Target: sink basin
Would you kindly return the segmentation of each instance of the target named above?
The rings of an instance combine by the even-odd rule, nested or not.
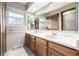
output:
[[[32,34],[36,34],[36,32],[32,32]]]
[[[30,32],[33,34],[34,34],[38,33],[35,31]]]
[[[51,39],[56,38],[56,36],[50,35],[44,35],[45,37]]]

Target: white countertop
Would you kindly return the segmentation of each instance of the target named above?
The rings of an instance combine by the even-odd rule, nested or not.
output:
[[[41,33],[37,33],[29,31],[26,32],[26,33],[39,37],[47,40],[50,41],[63,45],[67,47],[73,48],[74,49],[79,50],[79,40],[74,37],[66,36],[66,37],[62,35],[52,36],[54,35],[47,34],[43,33],[45,34]]]

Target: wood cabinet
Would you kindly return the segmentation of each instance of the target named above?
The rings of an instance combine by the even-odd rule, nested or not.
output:
[[[39,56],[46,56],[47,54],[47,47],[43,45],[42,44],[37,42],[36,45],[36,54]]]
[[[51,55],[50,52],[51,50],[49,50],[49,49],[52,49],[52,51],[55,51],[58,53],[54,54],[56,53],[52,52],[52,55],[55,54],[56,56],[60,54],[60,55],[69,56],[74,56],[79,55],[78,52],[79,54],[79,51],[78,51],[74,49],[69,48],[62,45],[57,44],[53,42],[48,42],[48,50],[49,52],[48,56],[49,55]]]
[[[43,39],[37,38],[36,39],[36,54],[39,56],[46,56],[47,54],[47,41]]]
[[[37,36],[36,41],[37,42],[38,42],[45,46],[47,46],[47,41],[44,39],[38,38]]]
[[[31,35],[30,36],[30,48],[35,54],[35,51],[36,49],[35,50],[36,44],[35,36]]]
[[[45,39],[41,38],[28,34],[27,35],[26,44],[31,50],[33,52],[37,55],[40,56],[79,56],[79,51],[75,49],[70,48],[60,44],[53,42],[50,41]]]
[[[26,40],[25,38],[26,42],[26,46],[29,47],[30,47],[30,35],[28,34],[26,34]]]
[[[48,51],[48,56],[61,56],[63,55],[54,50],[49,48]]]

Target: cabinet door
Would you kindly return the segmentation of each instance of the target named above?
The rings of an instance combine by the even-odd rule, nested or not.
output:
[[[78,51],[74,49],[69,48],[62,45],[57,44],[53,42],[48,42],[48,47],[62,54],[66,56],[72,56],[79,55],[79,51]]]
[[[47,54],[47,47],[43,45],[42,44],[37,42],[36,45],[36,54],[39,56],[46,56]]]
[[[35,42],[36,41],[35,36],[31,35],[30,34],[30,39]]]
[[[30,37],[28,33],[26,36],[26,46],[29,47],[30,45]]]
[[[63,55],[59,53],[54,50],[53,50],[49,48],[48,51],[48,56],[61,56]]]
[[[30,41],[30,48],[35,54],[35,43],[34,40],[33,42],[31,38]]]

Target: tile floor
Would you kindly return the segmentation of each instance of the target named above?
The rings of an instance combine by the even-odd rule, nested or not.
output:
[[[35,56],[30,50],[30,49],[26,47],[26,51],[23,46],[17,46],[19,47],[15,47],[11,49],[5,53],[5,56]]]

